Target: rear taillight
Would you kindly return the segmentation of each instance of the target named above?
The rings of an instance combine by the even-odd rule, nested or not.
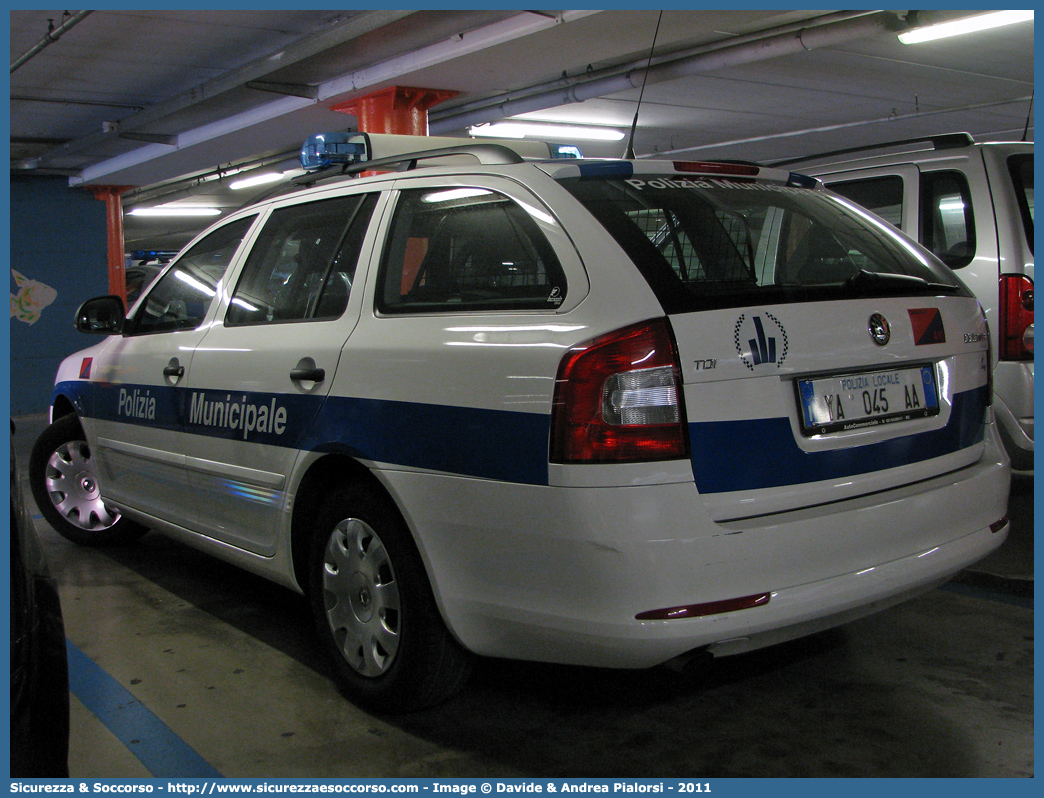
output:
[[[1033,360],[1033,281],[1024,275],[1001,275],[1000,282],[999,355],[1000,360],[1019,361]]]
[[[665,318],[625,328],[589,341],[570,350],[560,364],[556,381],[552,411],[550,461],[558,463],[593,463],[650,461],[684,458],[688,452],[678,355]]]

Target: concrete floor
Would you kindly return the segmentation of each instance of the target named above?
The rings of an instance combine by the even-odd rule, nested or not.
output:
[[[865,620],[794,643],[713,662],[698,678],[684,679],[662,672],[620,672],[483,660],[465,691],[446,705],[405,717],[377,717],[358,710],[340,696],[314,643],[305,599],[153,533],[126,549],[81,549],[59,537],[41,518],[36,522],[61,591],[67,632],[74,658],[70,767],[73,777],[383,777],[410,778],[483,777],[1033,777],[1033,480],[1019,479],[1012,493],[1013,532],[1001,550],[948,586]],[[17,419],[16,450],[23,468],[42,417]]]

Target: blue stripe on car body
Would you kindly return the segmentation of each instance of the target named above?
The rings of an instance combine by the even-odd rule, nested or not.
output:
[[[921,462],[958,451],[981,442],[984,438],[987,389],[979,388],[955,395],[949,422],[942,428],[903,436],[884,441],[841,449],[816,452],[805,451],[797,445],[789,419],[775,418],[721,422],[694,422],[689,425],[693,467],[699,493],[707,494],[768,488],[848,477]]]
[[[86,416],[111,421],[147,425],[188,433],[312,451],[339,452],[364,460],[490,480],[537,485],[549,485],[548,450],[550,415],[375,399],[242,392],[71,381],[58,384],[55,395],[70,396]],[[817,482],[918,463],[982,442],[987,394],[985,387],[955,394],[949,422],[942,428],[841,450],[810,452],[798,447],[789,419],[783,417],[734,421],[694,422],[689,424],[694,480],[700,494],[715,494]],[[239,421],[248,407],[267,409],[271,426],[272,407],[287,409],[284,431],[244,432],[241,425],[190,422],[192,394],[227,405],[223,421]],[[120,391],[145,393],[156,400],[154,419],[123,414],[119,404]]]

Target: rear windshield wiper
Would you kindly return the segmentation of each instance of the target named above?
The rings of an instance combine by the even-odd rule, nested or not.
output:
[[[953,284],[930,282],[918,276],[893,273],[879,273],[861,270],[843,282],[842,288],[849,292],[859,295],[873,295],[881,293],[892,294],[900,294],[908,292],[923,293],[927,291],[953,294],[961,292],[961,287]]]

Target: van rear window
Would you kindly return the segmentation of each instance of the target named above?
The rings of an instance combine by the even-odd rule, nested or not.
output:
[[[686,176],[638,175],[624,179],[573,177],[558,181],[591,212],[634,261],[668,312],[757,304],[826,300],[838,298],[930,293],[967,293],[960,281],[927,252],[849,200],[822,191],[757,182]]]
[[[903,178],[898,175],[888,175],[848,181],[830,182],[829,189],[842,195],[877,214],[898,228],[903,230],[903,209],[904,185]]]
[[[1009,156],[1008,163],[1009,169],[1013,182],[1027,240],[1031,252],[1033,251],[1034,235],[1034,158],[1031,153]]]

